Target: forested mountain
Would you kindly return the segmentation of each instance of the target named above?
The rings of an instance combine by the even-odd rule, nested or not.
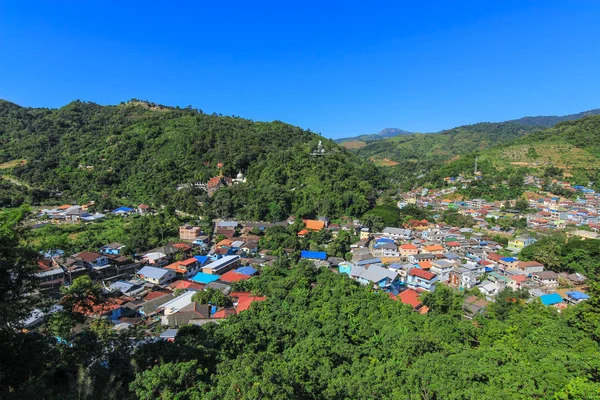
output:
[[[421,134],[403,135],[377,142],[373,142],[362,148],[355,150],[356,154],[375,162],[386,159],[398,163],[391,168],[390,174],[399,179],[413,178],[443,163],[447,162],[458,155],[484,149],[514,139],[532,132],[534,129],[513,123],[506,122],[502,123],[481,123],[459,127],[434,134]]]
[[[396,128],[386,128],[375,134],[368,134],[351,137],[336,139],[335,142],[340,143],[355,141],[362,141],[366,142],[382,140],[384,139],[401,135],[407,135],[413,133],[408,131]]]
[[[589,116],[598,115],[600,114],[600,109],[594,109],[583,112],[561,116],[539,116],[525,117],[513,120],[507,121],[517,123],[521,125],[535,127],[551,127],[555,125],[560,122],[576,120]]]
[[[430,134],[410,134],[397,136],[383,140],[367,142],[350,142],[351,146],[346,146],[361,157],[369,159],[377,164],[391,167],[389,172],[395,179],[402,180],[411,179],[422,174],[426,174],[431,170],[462,155],[484,150],[514,140],[531,133],[554,125],[563,121],[577,120],[588,116],[592,116],[600,113],[600,108],[580,113],[563,116],[549,116],[529,117],[497,123],[485,122],[462,126]]]
[[[206,213],[222,216],[240,215],[255,219],[281,219],[293,212],[304,216],[317,215],[362,214],[375,199],[377,187],[384,183],[375,167],[318,135],[281,122],[258,122],[236,117],[204,114],[201,110],[173,108],[140,101],[132,101],[115,106],[102,106],[92,103],[75,101],[59,109],[32,109],[0,101],[0,189],[0,205],[15,205],[25,201],[36,203],[96,200],[101,208],[144,202],[154,206],[171,204],[185,211],[196,213],[200,202]],[[223,174],[234,178],[241,170],[247,177],[247,183],[222,188],[211,198],[201,189],[177,190],[178,185],[206,181],[218,175],[217,163],[223,163]],[[319,140],[323,141],[327,155],[315,157],[309,155],[317,146]]]
[[[418,184],[431,183],[441,184],[445,176],[456,176],[461,173],[468,174],[472,172],[476,154],[479,158],[479,169],[483,174],[484,180],[478,184],[483,188],[487,186],[488,190],[495,190],[491,187],[510,176],[519,177],[529,174],[567,180],[584,186],[591,182],[600,183],[600,116],[591,116],[578,120],[562,122],[551,128],[536,131],[531,134],[494,147],[459,156],[450,162],[437,165],[417,180]]]

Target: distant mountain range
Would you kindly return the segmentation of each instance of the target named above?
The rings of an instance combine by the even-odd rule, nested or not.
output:
[[[520,125],[524,127],[547,128],[551,127],[560,122],[576,120],[589,116],[600,115],[600,109],[594,109],[578,113],[561,116],[528,116],[512,120],[489,124],[495,124],[512,123]],[[342,138],[333,140],[337,143],[352,142],[372,142],[402,135],[408,135],[414,133],[406,130],[395,128],[386,128],[375,134],[368,134],[351,137]],[[438,132],[440,133],[447,132],[451,130],[445,130]],[[358,146],[364,147],[364,143]],[[352,145],[348,148],[353,148]]]
[[[521,125],[528,126],[544,127],[548,128],[553,126],[560,122],[576,120],[589,116],[600,115],[600,109],[594,109],[582,112],[563,116],[530,116],[508,121],[506,122],[512,122],[517,123]]]

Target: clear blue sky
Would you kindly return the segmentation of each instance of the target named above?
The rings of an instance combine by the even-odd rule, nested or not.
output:
[[[223,0],[207,2],[97,1],[0,1],[0,97],[27,106],[59,107],[75,99],[112,105],[135,97],[169,105],[192,106],[206,111],[241,116],[257,120],[281,120],[333,137],[377,132],[386,126],[426,132],[482,121],[499,121],[529,115],[561,115],[600,107],[600,1],[503,0],[495,1],[416,1],[337,3],[321,1],[236,2]]]

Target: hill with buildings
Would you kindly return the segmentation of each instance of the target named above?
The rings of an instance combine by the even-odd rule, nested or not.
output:
[[[147,102],[135,100],[115,106],[102,106],[94,103],[75,101],[59,109],[29,109],[6,101],[0,101],[0,169],[1,183],[0,205],[13,206],[26,202],[35,204],[95,201],[103,209],[125,204],[147,203],[153,206],[173,205],[178,209],[192,213],[219,216],[243,216],[254,219],[282,219],[293,213],[305,216],[350,214],[359,216],[371,206],[382,180],[376,167],[316,134],[281,122],[256,122],[234,116],[208,115],[199,110],[168,107]],[[321,140],[324,152],[313,156]]]

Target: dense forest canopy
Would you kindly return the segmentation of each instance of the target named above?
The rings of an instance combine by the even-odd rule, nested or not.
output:
[[[213,213],[218,216],[240,215],[260,219],[278,219],[293,213],[309,216],[320,215],[336,216],[342,214],[360,215],[370,207],[383,180],[376,168],[327,140],[311,132],[280,122],[255,122],[243,118],[204,114],[200,110],[165,107],[146,102],[132,101],[116,106],[102,106],[92,103],[76,101],[56,110],[25,108],[0,100],[0,164],[2,176],[0,199],[4,206],[14,206],[21,202],[40,203],[95,200],[107,209],[125,203],[129,205],[143,202],[155,206],[171,204],[182,210],[194,213]],[[200,189],[177,190],[178,185],[207,181],[219,174],[217,163],[222,163],[224,176],[235,177],[240,171],[247,176],[247,183],[226,189],[213,199]],[[320,139],[324,142],[327,156],[310,157]]]

